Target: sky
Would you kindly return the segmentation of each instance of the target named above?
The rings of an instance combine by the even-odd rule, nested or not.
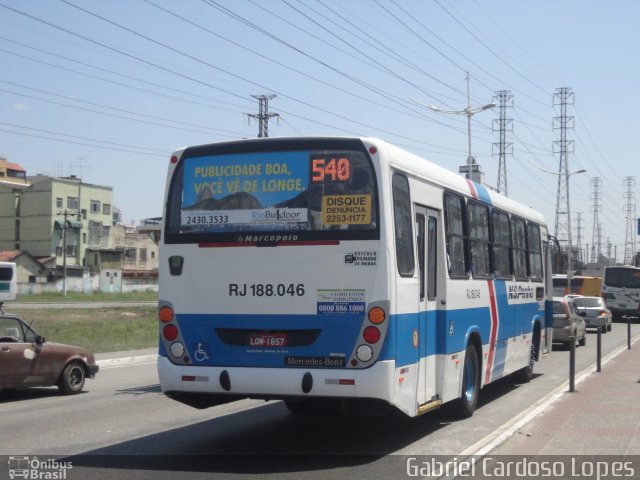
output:
[[[273,95],[268,110],[279,115],[269,121],[269,136],[329,135],[379,137],[454,171],[468,159],[466,116],[431,111],[420,104],[458,112],[467,106],[466,76],[469,71],[471,107],[492,103],[498,91],[509,91],[514,104],[505,110],[513,130],[505,134],[514,151],[506,159],[508,196],[543,212],[554,234],[560,156],[556,152],[560,134],[552,119],[561,113],[553,98],[558,88],[570,88],[568,166],[569,172],[586,171],[569,177],[573,244],[593,245],[594,217],[593,184],[599,180],[602,250],[623,259],[627,234],[625,177],[640,181],[637,154],[640,102],[636,87],[640,73],[640,28],[640,2],[633,0],[300,0],[0,0],[0,155],[23,166],[29,174],[76,175],[89,183],[113,186],[113,204],[121,210],[126,224],[161,215],[170,152],[185,146],[256,137],[259,125],[248,114],[258,114],[257,95]],[[472,116],[472,153],[484,171],[486,184],[495,187],[498,179],[497,132],[493,131],[500,112],[494,108]],[[634,183],[630,191],[635,209],[638,184]]]

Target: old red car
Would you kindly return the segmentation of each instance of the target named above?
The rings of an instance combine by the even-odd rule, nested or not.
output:
[[[29,387],[57,385],[62,392],[68,394],[75,394],[82,391],[86,377],[94,378],[99,368],[92,353],[84,349],[78,347],[48,342],[19,317],[11,314],[2,314],[0,318],[0,389],[19,389]]]

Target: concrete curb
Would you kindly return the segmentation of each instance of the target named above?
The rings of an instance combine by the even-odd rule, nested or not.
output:
[[[144,355],[112,358],[107,358],[96,361],[96,364],[100,366],[101,369],[106,368],[111,368],[132,365],[140,364],[153,363],[157,361],[158,354],[150,354]]]

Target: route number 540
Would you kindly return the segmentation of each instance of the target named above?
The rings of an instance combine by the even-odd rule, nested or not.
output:
[[[341,158],[337,159],[333,158],[327,161],[326,159],[322,158],[312,159],[312,182],[323,182],[328,177],[330,177],[331,181],[347,181],[350,176],[350,163],[348,158]]]

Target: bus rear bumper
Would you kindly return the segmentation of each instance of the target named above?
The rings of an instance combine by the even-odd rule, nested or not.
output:
[[[315,397],[340,398],[368,398],[384,400],[392,404],[395,372],[395,361],[381,361],[366,369],[312,369],[290,368],[258,368],[174,365],[166,356],[160,356],[157,363],[158,373],[162,390],[167,396],[180,400],[180,396],[187,396],[204,400],[206,396],[212,396],[216,403],[244,398],[280,399]]]

